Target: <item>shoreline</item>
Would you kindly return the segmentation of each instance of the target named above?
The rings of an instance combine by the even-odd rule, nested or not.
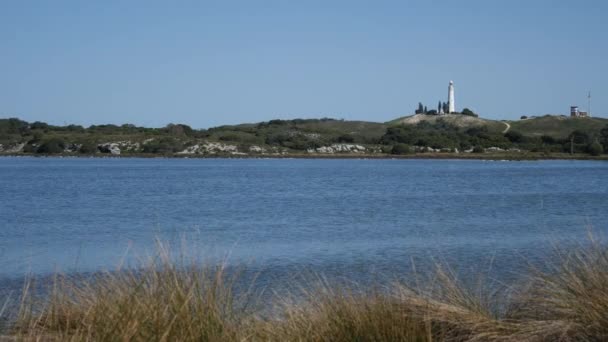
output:
[[[403,159],[422,160],[426,159],[439,160],[484,160],[507,161],[526,161],[549,160],[585,160],[608,161],[608,155],[593,156],[582,154],[571,155],[566,153],[560,154],[548,154],[531,152],[529,153],[507,154],[503,153],[472,153],[468,154],[460,153],[420,153],[404,155],[380,154],[313,154],[301,153],[279,154],[245,154],[241,155],[227,154],[128,154],[119,155],[103,154],[37,154],[15,153],[0,153],[0,157],[65,158],[124,158],[151,159],[155,158],[172,159],[369,159],[388,160]]]

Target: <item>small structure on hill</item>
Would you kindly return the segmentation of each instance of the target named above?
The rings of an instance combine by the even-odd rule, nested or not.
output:
[[[588,103],[588,110],[587,112],[579,110],[578,106],[571,106],[570,116],[573,117],[590,117],[591,115],[591,91],[589,91],[587,95]]]
[[[571,106],[570,115],[572,117],[589,117],[588,112],[582,111],[579,110],[578,106]]]

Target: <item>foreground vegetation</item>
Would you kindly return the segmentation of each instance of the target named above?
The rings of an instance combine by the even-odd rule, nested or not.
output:
[[[28,122],[14,118],[0,120],[0,154],[63,155],[194,156],[242,156],[269,155],[278,156],[309,155],[376,156],[417,155],[426,153],[475,154],[479,159],[484,153],[523,154],[534,154],[534,158],[543,158],[565,153],[583,157],[587,155],[598,156],[608,153],[608,120],[597,118],[572,118],[560,116],[549,116],[509,122],[487,120],[467,115],[454,114],[444,116],[420,114],[383,123],[321,119],[272,120],[268,122],[219,127],[197,130],[183,124],[171,124],[162,128],[148,128],[131,125],[94,125],[87,128],[77,125],[55,126],[40,122]],[[513,159],[528,159],[528,155]]]
[[[539,270],[533,268],[524,282],[500,287],[479,285],[475,288],[467,288],[446,268],[438,267],[436,272],[427,282],[383,284],[372,290],[333,284],[321,280],[314,286],[306,285],[290,295],[283,293],[273,295],[270,304],[267,296],[243,286],[235,272],[227,272],[224,266],[206,267],[174,262],[165,249],[160,249],[159,257],[141,269],[100,274],[86,280],[56,276],[49,294],[37,298],[33,293],[31,283],[25,286],[19,306],[5,327],[4,336],[24,340],[67,341],[366,341],[600,341],[608,339],[608,249],[598,242],[574,251],[558,253],[552,264]]]

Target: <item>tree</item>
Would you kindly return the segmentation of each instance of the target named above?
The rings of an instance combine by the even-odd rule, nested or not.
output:
[[[94,154],[98,152],[99,152],[97,145],[98,144],[96,144],[92,142],[86,142],[82,144],[79,150],[80,153],[85,154]]]
[[[528,117],[524,115],[519,118],[522,120],[528,119]]]
[[[551,136],[546,135],[542,135],[541,138],[542,143],[545,144],[549,144],[551,145],[556,143],[557,142],[555,138]]]
[[[166,132],[172,135],[188,135],[192,133],[192,129],[190,126],[182,124],[168,124],[164,129]]]
[[[513,143],[519,143],[523,142],[524,138],[523,134],[519,133],[521,132],[510,130],[512,131],[507,132],[505,135],[506,138]],[[464,115],[464,110],[463,113]]]
[[[424,114],[428,113],[427,107],[425,105],[424,108],[424,113],[423,111]]]
[[[172,137],[164,137],[162,138],[153,140],[143,145],[142,152],[147,153],[172,153],[180,151],[183,147],[183,144],[179,140]]]
[[[442,104],[440,100],[438,103],[437,111],[439,114],[442,110]]]
[[[10,118],[8,119],[0,119],[0,134],[18,134],[27,133],[30,128],[28,122],[21,120],[17,118]]]
[[[599,143],[603,145],[603,147],[604,151],[608,151],[608,125],[600,131]]]
[[[56,154],[64,152],[66,145],[64,141],[60,139],[56,138],[51,138],[53,139],[48,140],[40,145],[37,149],[36,152],[42,154]]]
[[[594,156],[598,156],[602,154],[604,151],[603,147],[598,141],[594,141],[594,142],[588,145],[587,149],[588,153]]]
[[[587,148],[590,143],[590,137],[586,132],[578,130],[574,130],[568,137],[568,143],[563,148],[572,154],[579,152],[586,152]]]
[[[573,140],[574,144],[588,144],[589,142],[589,136],[586,132],[578,130],[575,130],[570,134],[569,138]]]
[[[84,127],[83,127],[79,125],[75,125],[71,124],[73,125],[68,125],[66,128],[67,131],[74,132],[79,132],[81,133],[85,131]]]
[[[424,112],[424,108],[422,103],[420,101],[418,107],[418,108],[415,112],[415,114],[422,114]]]
[[[49,129],[49,125],[46,123],[38,121],[35,122],[30,125],[30,127],[33,131],[34,130],[38,129],[43,130],[45,131]]]
[[[349,134],[341,134],[337,139],[338,142],[341,143],[353,143],[355,140],[353,136]]]
[[[444,113],[449,114],[449,107],[447,103],[445,101],[443,104],[443,109]]]
[[[478,115],[471,110],[467,108],[465,108],[463,109],[461,114],[469,116],[478,117]]]
[[[396,144],[392,147],[391,152],[392,154],[401,155],[412,153],[409,145],[401,143],[397,143],[399,144]]]

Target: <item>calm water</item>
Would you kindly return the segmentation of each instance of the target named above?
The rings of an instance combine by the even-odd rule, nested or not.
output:
[[[228,261],[236,263],[245,262],[277,273],[305,269],[362,278],[374,274],[402,272],[410,267],[412,261],[423,263],[431,259],[447,261],[457,269],[478,270],[491,266],[502,273],[517,271],[524,261],[545,257],[558,240],[583,241],[590,225],[597,232],[604,233],[608,219],[608,163],[587,161],[545,161],[523,162],[438,160],[298,160],[164,159],[110,159],[0,158],[0,278],[16,278],[26,273],[47,274],[54,271],[83,272],[112,268],[126,255],[127,263],[149,251],[155,237],[174,242],[185,240],[193,253],[209,258],[228,255]]]

